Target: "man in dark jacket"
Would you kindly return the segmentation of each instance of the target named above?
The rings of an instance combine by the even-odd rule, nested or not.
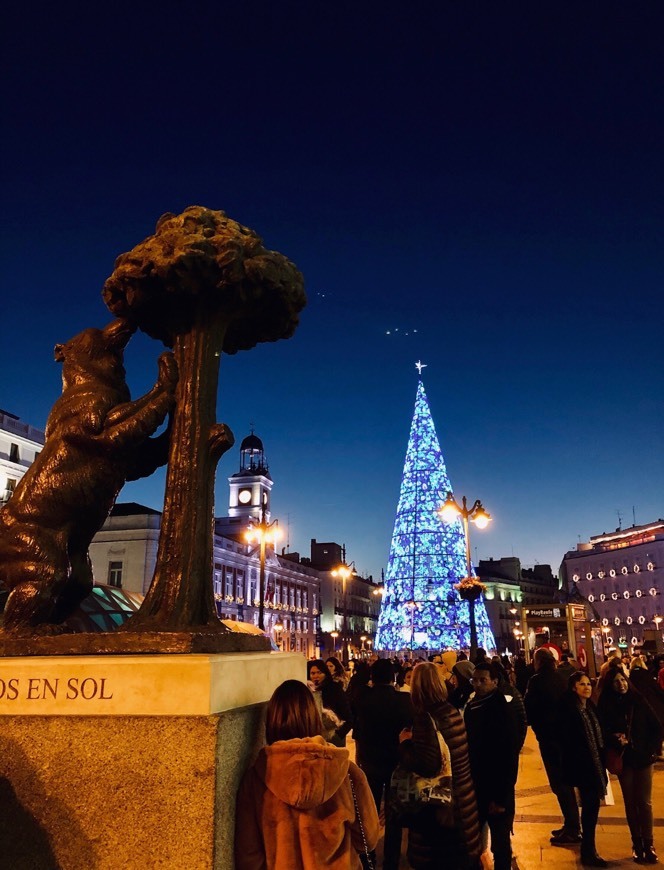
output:
[[[516,681],[516,686],[522,696],[525,695],[528,682],[534,673],[532,666],[526,663],[525,654],[523,651],[519,651],[516,656],[513,664]]]
[[[494,663],[482,662],[476,665],[472,680],[475,691],[465,708],[464,717],[467,732],[471,770],[477,799],[480,824],[488,823],[491,833],[491,848],[493,853],[495,870],[510,870],[512,857],[510,836],[515,812],[515,787],[518,771],[520,736],[516,722],[510,712],[507,700],[498,687],[500,675]]]
[[[577,671],[577,669],[571,661],[568,654],[563,654],[556,669],[558,673],[562,675],[567,683],[569,677]]]
[[[535,651],[534,658],[535,673],[530,679],[524,700],[528,721],[537,738],[542,759],[552,791],[556,796],[563,815],[563,827],[552,831],[551,844],[563,846],[581,843],[579,813],[574,790],[562,780],[562,753],[558,723],[559,703],[567,688],[567,683],[562,673],[557,669],[554,657],[548,649],[540,648]]]
[[[379,812],[383,796],[387,794],[392,773],[399,760],[399,733],[413,723],[413,711],[409,693],[397,691],[393,685],[394,671],[391,661],[380,658],[371,665],[372,688],[358,699],[354,727],[354,733],[361,767],[366,775]],[[387,870],[396,870],[399,865],[401,846],[401,828],[387,817],[386,822],[383,867]]]

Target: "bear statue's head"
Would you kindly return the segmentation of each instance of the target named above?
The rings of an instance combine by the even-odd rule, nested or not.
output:
[[[64,344],[57,344],[54,349],[54,356],[56,361],[63,363],[63,383],[64,389],[82,381],[99,380],[124,380],[123,351],[136,328],[124,319],[116,319],[102,329],[87,328]]]

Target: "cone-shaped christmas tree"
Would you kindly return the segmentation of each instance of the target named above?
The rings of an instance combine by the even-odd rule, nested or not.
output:
[[[437,513],[451,487],[424,389],[420,379],[405,461],[375,646],[383,650],[423,649],[432,651],[447,648],[470,649],[468,602],[461,599],[454,585],[467,575],[465,540],[461,520],[445,525]],[[487,650],[496,648],[482,597],[475,604],[478,644]]]

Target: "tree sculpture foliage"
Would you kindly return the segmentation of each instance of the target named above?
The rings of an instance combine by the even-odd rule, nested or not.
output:
[[[114,271],[103,287],[103,297],[110,310],[173,349],[180,373],[173,419],[162,526],[154,578],[140,611],[127,623],[127,629],[191,630],[224,631],[216,613],[211,581],[213,565],[213,501],[215,468],[221,454],[233,445],[233,435],[225,425],[216,423],[216,400],[220,354],[250,349],[258,343],[291,337],[299,322],[299,313],[306,303],[302,275],[285,256],[265,249],[260,238],[251,230],[228,218],[223,212],[192,205],[179,215],[165,214],[159,221],[154,234],[117,259]]]

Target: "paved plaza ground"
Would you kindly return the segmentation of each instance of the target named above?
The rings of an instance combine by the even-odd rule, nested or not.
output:
[[[536,870],[545,866],[559,870],[569,870],[581,868],[579,847],[562,848],[550,845],[551,830],[560,826],[562,819],[556,800],[550,790],[534,734],[529,730],[520,759],[520,768],[516,794],[516,812],[513,843],[514,858],[513,870]],[[631,858],[631,840],[626,822],[621,791],[616,778],[610,777],[615,805],[601,808],[596,841],[599,854],[607,860],[613,870],[636,867]],[[653,807],[655,815],[655,845],[664,860],[664,763],[658,763],[655,770],[653,797]],[[405,857],[406,839],[404,835],[401,869],[410,867]],[[486,870],[493,867],[489,852],[482,857]],[[378,850],[379,860],[382,856],[382,838]],[[349,740],[349,747],[354,756],[354,743]]]

